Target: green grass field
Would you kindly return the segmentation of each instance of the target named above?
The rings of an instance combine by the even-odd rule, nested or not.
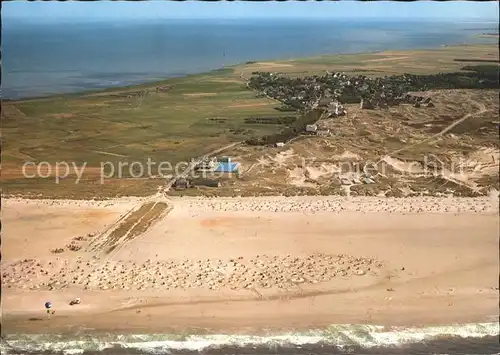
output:
[[[484,60],[498,60],[497,44],[485,45],[447,47],[431,50],[407,51],[346,55],[331,55],[280,62],[259,62],[240,65],[203,74],[171,79],[156,83],[102,91],[5,102],[2,106],[3,139],[2,156],[3,194],[46,197],[86,198],[126,195],[146,195],[156,191],[162,179],[130,179],[130,169],[122,170],[124,179],[108,179],[105,184],[100,184],[100,168],[102,163],[109,162],[117,166],[120,161],[130,163],[150,159],[155,162],[167,161],[173,164],[190,159],[230,143],[280,131],[284,126],[278,125],[244,123],[244,119],[253,116],[289,116],[291,112],[280,112],[275,109],[281,105],[269,99],[256,97],[256,93],[246,88],[244,77],[250,76],[253,71],[283,72],[293,76],[321,74],[328,70],[373,75],[399,74],[404,72],[420,74],[457,71],[468,63],[456,61],[457,58]],[[27,179],[23,176],[22,166],[25,161],[57,163],[61,161],[74,162],[79,166],[86,162],[86,168],[79,184],[74,183],[75,175],[71,174],[57,184],[53,183],[56,174],[53,170],[47,173],[51,177]],[[169,84],[172,88],[167,92],[156,92],[155,87]],[[136,91],[150,89],[148,95],[134,95]]]
[[[137,161],[145,162],[148,158],[157,163],[167,161],[173,165],[225,145],[246,139],[250,136],[268,134],[282,129],[281,125],[257,124],[245,124],[244,119],[253,116],[286,116],[291,114],[274,110],[280,104],[265,98],[256,98],[256,93],[246,88],[244,79],[233,77],[232,69],[206,74],[174,79],[153,85],[85,94],[56,96],[48,98],[5,102],[2,109],[4,143],[2,148],[4,188],[4,194],[44,194],[68,197],[125,194],[149,194],[160,184],[158,180],[126,180],[98,187],[100,166],[108,161],[116,166],[122,161],[131,163]],[[24,179],[21,168],[25,161],[57,163],[62,161],[75,162],[79,167],[86,162],[86,168],[81,182],[76,186],[70,176],[55,187],[53,179]],[[128,97],[119,93],[151,88],[167,83],[173,87],[167,92],[151,92],[143,97]],[[130,176],[130,169],[124,168],[123,177]],[[156,173],[153,165],[152,174]]]
[[[432,74],[438,72],[454,72],[460,70],[465,64],[454,60],[458,58],[463,58],[483,60],[487,59],[498,62],[497,42],[490,44],[451,46],[444,46],[436,49],[403,51],[394,51],[339,55],[327,55],[303,58],[279,62],[274,62],[267,65],[262,65],[258,62],[254,64],[237,66],[236,69],[248,76],[254,71],[275,71],[285,73],[292,76],[323,75],[326,70],[344,72],[370,76],[377,76],[394,75],[406,73],[419,74]]]

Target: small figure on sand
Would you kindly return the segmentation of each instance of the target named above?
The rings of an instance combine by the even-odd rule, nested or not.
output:
[[[76,305],[81,303],[81,302],[80,298],[77,298],[73,300],[69,303],[71,306]]]
[[[51,302],[46,302],[45,305],[46,310],[47,314],[47,318],[50,319],[50,315],[53,314],[51,315],[55,314],[55,310],[51,310],[52,306]]]

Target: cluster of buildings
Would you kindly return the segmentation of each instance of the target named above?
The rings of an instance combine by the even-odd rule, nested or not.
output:
[[[398,105],[402,103],[412,104],[416,107],[433,107],[432,99],[408,94],[408,92],[424,90],[428,88],[427,84],[431,76],[419,76],[406,74],[380,78],[373,78],[362,75],[353,76],[342,73],[333,73],[327,72],[322,76],[311,76],[292,78],[280,73],[254,72],[247,84],[249,88],[256,90],[264,96],[270,97],[283,103],[285,107],[297,110],[304,113],[314,111],[322,112],[321,118],[333,118],[343,116],[347,114],[344,104],[350,104],[359,103],[361,109],[372,109]],[[300,129],[301,134],[324,136],[330,135],[329,131],[318,126],[313,122],[309,122]],[[270,143],[278,147],[283,145],[282,137],[278,137]]]
[[[254,72],[247,85],[251,88],[260,92],[264,95],[280,101],[287,106],[300,110],[308,110],[322,106],[332,116],[338,116],[343,114],[342,104],[361,103],[363,108],[371,108],[393,106],[403,103],[410,103],[416,107],[427,106],[434,106],[408,97],[408,92],[427,91],[433,89],[476,89],[499,88],[498,73],[498,68],[494,66],[467,66],[456,72],[425,75],[406,74],[381,77],[369,77],[362,75],[348,75],[344,73],[332,73],[327,71],[325,75],[320,76],[316,75],[296,78],[291,78],[281,73]]]
[[[200,159],[192,159],[191,163],[193,175],[189,177],[180,177],[176,179],[173,185],[175,189],[184,189],[198,186],[213,187],[220,187],[222,177],[227,174],[229,177],[233,172],[239,177],[239,169],[240,163],[232,161],[231,157],[204,157]]]
[[[194,171],[199,172],[207,172],[230,173],[237,173],[239,169],[239,163],[232,161],[231,157],[224,156],[219,158],[215,157],[205,157],[197,162],[194,158],[191,162],[194,166]]]
[[[379,78],[371,78],[363,75],[351,76],[344,73],[332,73],[328,72],[322,76],[313,76],[293,78],[278,74],[257,72],[249,81],[248,86],[282,102],[286,105],[299,110],[308,110],[316,108],[321,108],[327,113],[328,117],[335,117],[345,115],[346,111],[341,103],[361,103],[362,108],[370,108],[392,106],[407,102],[407,92],[424,90],[428,89],[428,76],[420,76],[405,74]]]
[[[279,108],[280,111],[286,111],[295,110],[304,115],[309,112],[322,112],[321,118],[337,117],[347,114],[343,104],[359,104],[361,109],[368,109],[385,108],[402,104],[410,104],[417,108],[422,107],[435,107],[431,98],[408,94],[436,89],[478,89],[499,88],[498,73],[498,68],[494,66],[478,65],[476,66],[467,66],[456,72],[425,75],[406,74],[381,77],[368,77],[364,75],[348,75],[344,73],[332,73],[327,71],[324,75],[317,75],[293,78],[281,73],[253,72],[246,86],[258,92],[258,96],[268,97],[281,102],[284,106]],[[298,134],[314,134],[319,135],[328,133],[314,126],[310,121],[306,119],[308,126],[296,124],[293,130],[269,136],[259,140],[252,139],[246,142],[250,144],[261,144],[281,142],[289,140]]]

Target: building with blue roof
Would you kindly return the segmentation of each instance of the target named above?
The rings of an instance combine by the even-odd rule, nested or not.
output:
[[[220,159],[219,158],[219,163],[215,170],[215,172],[229,173],[234,173],[238,172],[239,167],[239,163],[235,162],[232,162],[230,157],[224,157]]]
[[[237,172],[239,167],[239,163],[227,162],[225,163],[219,163],[219,164],[215,170],[215,172],[219,172],[230,173]]]

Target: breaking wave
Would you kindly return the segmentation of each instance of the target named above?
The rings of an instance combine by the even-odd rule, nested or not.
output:
[[[75,338],[59,335],[13,335],[4,337],[0,346],[0,353],[13,355],[22,354],[62,354],[66,355],[81,354],[190,354],[194,353],[217,354],[227,353],[224,349],[229,350],[233,354],[243,354],[236,349],[245,350],[245,354],[256,354],[275,353],[279,349],[292,349],[295,354],[306,353],[329,354],[352,352],[355,348],[367,354],[373,354],[375,349],[386,349],[381,353],[395,353],[394,349],[419,344],[442,344],[434,346],[442,347],[448,344],[473,344],[469,341],[484,339],[491,355],[491,344],[497,344],[500,326],[496,323],[455,324],[457,325],[406,328],[388,327],[369,325],[333,325],[325,329],[305,332],[262,336],[238,335],[179,335],[157,334],[129,335],[87,335]],[[434,349],[431,353],[443,353],[438,349]]]

